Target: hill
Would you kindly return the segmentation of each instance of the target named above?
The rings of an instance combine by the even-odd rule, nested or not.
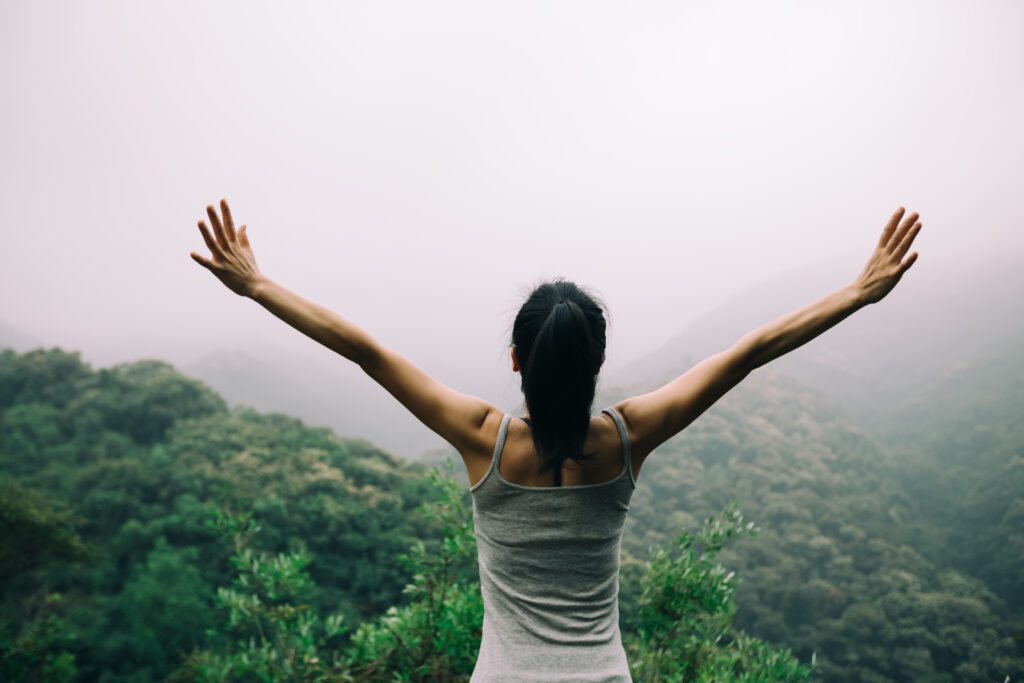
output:
[[[412,512],[427,499],[426,469],[380,451],[367,441],[346,439],[282,413],[261,414],[247,407],[230,408],[221,396],[160,360],[149,360],[97,369],[61,349],[38,349],[24,354],[0,351],[0,477],[15,499],[36,502],[14,505],[10,514],[50,517],[73,512],[60,534],[75,533],[92,554],[83,563],[50,563],[36,572],[16,564],[1,568],[11,579],[4,584],[5,624],[19,623],[19,609],[55,594],[68,621],[60,636],[84,680],[151,680],[168,672],[182,651],[199,644],[213,621],[214,588],[230,579],[223,543],[206,522],[215,507],[252,512],[261,526],[263,546],[271,553],[306,546],[314,558],[309,570],[318,586],[311,603],[359,622],[399,601],[409,576],[396,559],[413,541],[431,535]]]

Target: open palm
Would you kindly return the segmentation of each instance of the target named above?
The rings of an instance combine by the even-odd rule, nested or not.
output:
[[[213,237],[202,219],[197,224],[212,255],[212,260],[193,251],[190,255],[196,261],[210,271],[230,289],[241,296],[251,296],[254,286],[262,280],[263,276],[258,267],[246,233],[246,226],[242,225],[236,234],[231,213],[226,198],[220,201],[223,222],[212,205],[207,205],[207,212],[214,231]]]
[[[905,209],[901,206],[892,216],[885,227],[874,251],[857,280],[857,283],[867,303],[875,303],[885,297],[895,286],[918,257],[917,250],[903,259],[921,228],[918,212],[912,212],[900,223]]]

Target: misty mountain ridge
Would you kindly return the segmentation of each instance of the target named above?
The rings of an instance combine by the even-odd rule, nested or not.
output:
[[[918,400],[913,390],[948,373],[963,371],[977,359],[1024,346],[1024,266],[1008,258],[983,268],[972,265],[950,276],[928,269],[912,270],[888,298],[854,314],[818,338],[769,364],[773,371],[787,373],[821,392],[822,397],[865,428],[881,427],[892,405]],[[181,370],[204,381],[230,402],[298,416],[310,423],[362,438],[409,459],[433,461],[449,447],[405,411],[392,396],[364,376],[358,368],[343,359],[325,361],[311,354],[257,348],[217,349],[179,366]],[[623,366],[605,368],[599,380],[599,393],[644,393],[670,380],[704,358],[729,346],[744,334],[837,288],[834,263],[787,271],[743,290],[693,321],[655,350]],[[0,321],[0,346],[24,350],[38,345],[35,338]],[[503,395],[497,388],[483,397]]]
[[[854,313],[817,338],[768,364],[774,371],[786,373],[819,390],[865,428],[881,421],[892,402],[914,399],[909,393],[931,379],[962,371],[978,359],[1010,353],[1024,347],[1024,267],[1013,261],[996,262],[979,277],[964,276],[953,279],[929,271],[909,272],[888,298]],[[750,287],[687,325],[681,332],[653,352],[602,378],[606,385],[627,384],[654,389],[708,356],[723,350],[750,331],[835,290],[838,286],[832,265],[812,267],[788,272]],[[906,287],[919,275],[912,292]]]

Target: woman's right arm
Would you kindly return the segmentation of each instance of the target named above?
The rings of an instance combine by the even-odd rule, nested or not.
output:
[[[901,207],[893,215],[885,227],[873,253],[859,276],[851,283],[802,308],[785,315],[746,334],[730,348],[711,356],[656,390],[626,399],[615,406],[623,416],[631,436],[634,471],[638,471],[644,459],[658,446],[682,430],[755,369],[808,342],[864,306],[879,301],[889,293],[918,256],[916,251],[903,259],[921,227],[916,211],[900,222],[905,210]]]

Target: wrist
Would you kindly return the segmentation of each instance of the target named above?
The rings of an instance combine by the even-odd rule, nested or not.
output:
[[[249,298],[255,301],[259,301],[271,283],[269,279],[263,276],[254,279],[250,282],[245,295]]]
[[[856,282],[852,282],[844,287],[840,290],[842,294],[851,307],[856,308],[860,308],[872,303],[867,297],[863,288]]]

